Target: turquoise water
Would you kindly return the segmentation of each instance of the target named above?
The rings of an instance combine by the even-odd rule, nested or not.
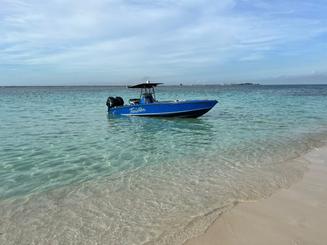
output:
[[[69,241],[84,244],[104,243],[111,244],[141,244],[147,242],[157,244],[179,244],[194,234],[202,232],[219,213],[239,201],[259,198],[293,182],[303,174],[306,164],[298,161],[286,162],[323,143],[327,137],[327,86],[202,86],[162,87],[157,90],[158,100],[177,99],[218,99],[219,104],[203,117],[196,119],[118,118],[107,117],[105,102],[108,95],[121,96],[126,100],[139,92],[121,87],[12,87],[0,88],[0,218],[0,243],[8,244],[20,241],[43,244],[50,241],[65,242]]]

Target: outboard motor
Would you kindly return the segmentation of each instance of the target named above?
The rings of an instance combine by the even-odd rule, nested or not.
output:
[[[107,107],[109,108],[114,107],[116,103],[116,99],[113,97],[108,97],[108,98],[106,102]]]
[[[108,97],[107,101],[106,102],[107,107],[110,108],[124,105],[124,100],[120,97],[115,97],[117,98],[112,97]]]
[[[123,101],[122,97],[117,97],[115,98],[117,102],[117,105],[115,106],[123,106],[124,104],[124,99]]]

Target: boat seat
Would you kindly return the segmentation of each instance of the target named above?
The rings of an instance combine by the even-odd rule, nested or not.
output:
[[[129,103],[135,105],[140,103],[140,99],[136,98],[134,99],[129,99]]]

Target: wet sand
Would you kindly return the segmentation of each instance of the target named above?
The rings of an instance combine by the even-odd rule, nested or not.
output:
[[[187,241],[185,245],[244,245],[266,244],[293,245],[307,244],[314,245],[327,244],[327,146],[314,150],[301,157],[310,162],[309,169],[305,174],[302,180],[294,184],[288,189],[282,189],[266,199],[250,202],[245,202],[241,203],[234,208],[220,216],[208,229],[205,234]]]

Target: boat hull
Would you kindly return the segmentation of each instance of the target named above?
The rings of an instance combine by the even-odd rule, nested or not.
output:
[[[109,108],[107,112],[113,115],[134,116],[139,116],[162,117],[181,117],[185,118],[189,117],[193,118],[198,117],[204,114],[217,104],[217,100],[192,100],[188,101],[180,101],[160,102],[150,103],[148,104],[130,105]]]

